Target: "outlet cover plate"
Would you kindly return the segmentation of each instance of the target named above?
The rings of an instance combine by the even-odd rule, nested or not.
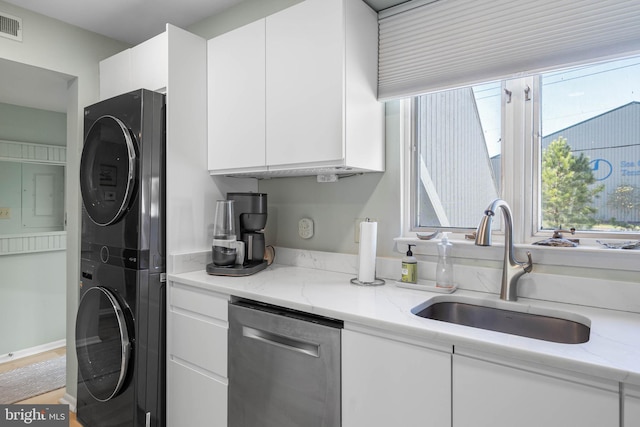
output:
[[[302,218],[298,224],[298,233],[301,238],[306,239],[313,237],[314,233],[314,224],[312,219],[308,218]]]

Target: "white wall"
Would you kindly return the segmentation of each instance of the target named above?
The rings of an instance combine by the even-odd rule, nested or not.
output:
[[[53,145],[66,146],[66,114],[58,112],[26,107],[0,102],[0,139],[5,140]]]
[[[9,60],[58,72],[69,76],[67,120],[67,177],[66,181],[67,237],[67,252],[66,265],[67,283],[66,314],[67,334],[66,338],[68,342],[75,342],[75,317],[78,298],[80,197],[77,176],[79,176],[79,162],[82,144],[82,120],[84,107],[97,101],[98,97],[98,62],[103,59],[128,47],[121,43],[15,6],[0,0],[0,10],[23,19],[23,42],[18,42],[0,37],[0,57]],[[76,370],[77,364],[74,351],[69,351],[67,358],[67,392],[72,396],[76,396]]]
[[[2,276],[0,283],[0,356],[5,356],[9,353],[31,348],[65,339],[66,331],[66,310],[67,306],[65,276],[65,251],[47,252],[0,256],[0,269]]]

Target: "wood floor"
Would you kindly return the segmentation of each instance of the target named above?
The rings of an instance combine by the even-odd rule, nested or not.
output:
[[[61,347],[56,349],[55,349],[27,357],[20,358],[16,360],[0,364],[0,373],[5,372],[26,366],[32,364],[44,361],[55,358],[61,356],[66,355],[66,347]]]
[[[28,357],[26,357],[13,361],[0,364],[0,373],[5,372],[32,364],[58,357],[67,353],[65,347],[60,348],[56,349]],[[66,389],[64,388],[53,391],[30,398],[16,403],[19,404],[59,404],[61,399],[65,394]],[[83,427],[76,419],[75,413],[70,412],[70,427]]]

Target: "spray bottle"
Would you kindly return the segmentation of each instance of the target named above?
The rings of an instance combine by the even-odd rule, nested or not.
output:
[[[447,235],[448,233],[444,232],[438,247],[439,256],[436,271],[436,287],[447,288],[451,288],[454,286],[453,275],[453,264],[451,256],[451,251],[452,245],[449,241]]]

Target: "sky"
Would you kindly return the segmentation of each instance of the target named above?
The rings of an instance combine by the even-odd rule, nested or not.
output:
[[[542,136],[547,135],[568,127],[633,101],[640,101],[640,56],[615,61],[542,74],[542,94],[541,98]],[[473,87],[490,157],[500,153],[500,120],[501,82],[495,82]]]

